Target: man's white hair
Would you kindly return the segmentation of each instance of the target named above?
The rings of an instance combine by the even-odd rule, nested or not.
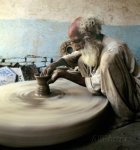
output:
[[[103,24],[102,21],[94,17],[90,17],[86,18],[82,18],[80,22],[79,29],[80,33],[86,35],[90,34],[95,35],[99,35],[101,32],[101,25]]]

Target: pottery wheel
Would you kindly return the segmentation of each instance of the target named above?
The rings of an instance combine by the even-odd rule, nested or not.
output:
[[[35,96],[36,87],[37,85],[36,81],[28,81],[11,84],[5,85],[0,87],[0,144],[2,145],[19,147],[36,146],[49,145],[56,144],[68,141],[79,137],[89,132],[95,128],[97,128],[98,121],[101,114],[104,113],[105,109],[109,102],[104,97],[100,96],[94,96],[88,92],[86,88],[78,85],[67,80],[59,79],[54,83],[50,85],[51,94],[48,96]]]

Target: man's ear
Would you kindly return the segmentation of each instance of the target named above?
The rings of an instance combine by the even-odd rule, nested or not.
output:
[[[69,54],[70,54],[74,51],[71,44],[70,40],[64,42],[60,45],[60,49],[59,52],[60,50],[60,55],[63,56]]]

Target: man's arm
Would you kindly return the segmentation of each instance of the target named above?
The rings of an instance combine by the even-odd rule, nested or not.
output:
[[[73,82],[82,86],[86,86],[85,83],[85,78],[81,76],[80,72],[76,71],[72,71],[60,69],[56,69],[53,73],[51,77],[51,78],[48,83],[51,84],[49,83],[53,83],[59,78],[64,78]]]
[[[64,59],[62,58],[61,57],[58,61],[51,64],[47,67],[45,68],[41,74],[41,76],[47,75],[51,75],[52,74],[54,70],[56,70],[57,67],[62,66],[67,66],[68,68],[68,65]]]
[[[57,67],[62,66],[73,67],[77,66],[77,64],[78,60],[81,55],[81,53],[77,51],[74,52],[61,58],[57,61],[51,64],[47,67],[45,69],[42,73],[42,75],[51,75],[53,71],[57,69]]]
[[[78,84],[82,86],[86,86],[85,81],[85,77],[82,77],[81,73],[77,71],[73,72],[72,72],[68,70],[67,72],[66,70],[65,77],[62,78],[64,78]]]

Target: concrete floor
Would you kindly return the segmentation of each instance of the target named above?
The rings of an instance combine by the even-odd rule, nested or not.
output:
[[[120,128],[104,132],[98,133],[99,134],[92,133],[89,135],[85,136],[73,141],[62,144],[51,146],[38,147],[28,148],[10,148],[8,147],[0,146],[0,150],[12,150],[16,149],[35,150],[59,150],[57,149],[62,150],[139,150],[140,148],[140,122],[135,122]]]

